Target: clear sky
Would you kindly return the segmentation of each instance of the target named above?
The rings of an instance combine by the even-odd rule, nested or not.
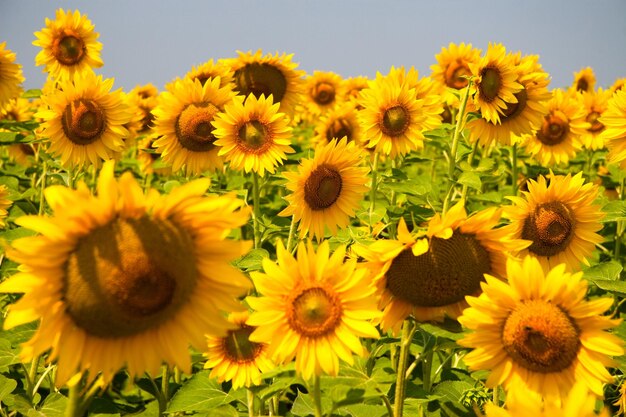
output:
[[[573,73],[588,65],[594,69],[599,86],[609,86],[618,78],[626,77],[626,0],[386,0],[91,0],[0,0],[0,42],[5,41],[23,67],[27,88],[40,88],[46,78],[39,67],[35,67],[34,58],[40,48],[32,45],[34,33],[44,27],[45,17],[54,18],[56,8],[77,9],[89,16],[100,36],[104,66],[96,72],[115,79],[115,86],[128,90],[139,84],[152,83],[160,89],[168,82],[209,59],[235,57],[237,50],[249,51],[261,48],[265,52],[293,53],[299,68],[311,73],[315,70],[333,71],[344,77],[362,75],[373,77],[377,71],[387,73],[391,65],[414,66],[423,75],[428,75],[437,53],[451,42],[466,42],[485,51],[489,42],[502,42],[508,50],[540,55],[540,61],[552,77],[551,88],[571,85]]]

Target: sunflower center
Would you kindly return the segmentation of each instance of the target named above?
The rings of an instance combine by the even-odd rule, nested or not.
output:
[[[266,145],[270,144],[268,136],[268,130],[265,125],[257,120],[251,120],[242,125],[238,132],[238,142],[248,151],[253,152],[261,152]]]
[[[86,99],[79,99],[72,102],[66,106],[61,119],[62,128],[67,138],[77,145],[88,145],[98,140],[106,129],[106,118],[104,110],[95,101]]]
[[[408,128],[410,121],[410,116],[406,109],[401,105],[397,105],[389,108],[384,112],[382,119],[381,129],[386,136],[396,137],[402,135]]]
[[[264,94],[267,98],[271,93],[274,103],[281,101],[285,94],[287,89],[287,80],[282,72],[274,66],[266,63],[261,64],[257,63],[250,63],[235,71],[234,78],[239,93],[245,96],[252,94],[257,98]]]
[[[346,136],[348,141],[352,141],[352,127],[349,121],[345,119],[340,118],[335,120],[328,128],[326,132],[326,138],[329,142],[334,139],[340,139]]]
[[[73,31],[66,29],[63,35],[56,38],[52,47],[52,53],[59,62],[64,65],[74,65],[81,61],[86,52],[86,48],[84,43],[80,36]]]
[[[479,84],[480,95],[483,100],[487,102],[491,102],[496,99],[500,91],[502,84],[502,80],[500,72],[497,68],[491,67],[485,67],[481,72],[481,80]]]
[[[480,289],[480,284],[484,279],[484,273],[491,272],[491,261],[488,252],[473,235],[460,233],[455,231],[450,239],[431,237],[429,251],[416,257],[409,248],[400,253],[392,262],[386,275],[387,281],[387,289],[396,297],[404,300],[415,306],[434,307],[449,305],[463,300],[465,296],[474,294]]]
[[[33,149],[30,145],[23,143],[22,143],[18,145],[21,151],[25,154],[30,156],[34,156],[35,154],[34,150]]]
[[[572,211],[565,205],[560,202],[556,201],[542,204],[536,207],[533,213],[525,220],[522,232],[522,239],[532,240],[533,244],[529,248],[530,251],[540,256],[552,256],[566,249],[574,234],[573,233],[575,222]]]
[[[502,341],[504,350],[519,365],[534,372],[547,373],[559,372],[569,367],[575,360],[581,345],[579,337],[580,331],[571,317],[558,306],[543,300],[529,300],[520,304],[507,318],[502,329]]]
[[[234,330],[230,330],[225,338],[222,339],[223,346],[223,350],[226,354],[231,362],[244,363],[254,361],[259,355],[263,349],[263,345],[249,340],[249,336],[253,332],[254,328],[245,324]]]
[[[177,118],[175,125],[175,130],[179,143],[186,149],[193,152],[206,152],[211,150],[215,147],[214,142],[216,139],[212,133],[213,129],[211,122],[216,114],[219,112],[219,109],[210,103],[201,103],[199,104],[191,104],[187,105]]]
[[[467,64],[466,64],[461,60],[457,59],[457,60],[449,65],[446,70],[445,75],[445,82],[447,86],[456,89],[461,89],[467,86],[468,82],[469,82],[467,78],[463,78],[470,76],[471,72]]]
[[[580,78],[577,83],[576,88],[577,91],[586,92],[589,90],[589,84],[586,78],[582,77],[584,78]]]
[[[567,117],[562,112],[558,111],[545,116],[541,129],[537,133],[538,140],[547,145],[552,146],[557,145],[565,140],[569,132],[569,123]]]
[[[324,336],[331,332],[340,324],[343,310],[342,309],[341,302],[334,292],[322,287],[307,288],[295,293],[295,297],[288,301],[289,309],[287,313],[287,318],[291,328],[303,336],[315,338]]]
[[[337,200],[341,194],[343,181],[341,175],[337,169],[327,164],[322,164],[311,172],[305,183],[304,190],[304,198],[309,207],[315,211],[322,210],[331,207]]]
[[[106,225],[96,229],[80,239],[67,261],[63,290],[63,297],[69,315],[77,325],[91,335],[106,338],[126,337],[154,328],[169,320],[189,298],[195,289],[197,276],[192,238],[186,231],[168,220],[156,220],[145,216],[138,219],[117,219]]]
[[[503,117],[501,117],[501,123],[514,119],[522,113],[526,106],[528,99],[528,95],[525,88],[519,92],[513,95],[517,98],[517,103],[506,103],[506,107],[503,112]]]
[[[313,99],[317,104],[322,105],[327,105],[333,102],[335,98],[335,89],[333,85],[329,83],[325,82],[321,82],[316,84],[311,93]]]
[[[588,130],[588,131],[593,133],[598,132],[604,130],[605,126],[598,120],[601,115],[599,112],[593,111],[586,116],[586,121],[591,124],[591,126]]]

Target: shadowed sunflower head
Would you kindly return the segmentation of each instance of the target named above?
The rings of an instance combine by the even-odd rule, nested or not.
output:
[[[621,169],[626,169],[626,89],[621,89],[612,95],[607,104],[607,109],[598,120],[606,127],[600,135],[609,150],[608,161],[612,163],[618,163]]]
[[[585,67],[578,72],[574,73],[574,80],[571,89],[577,92],[593,92],[595,87],[596,81],[596,77],[592,67]]]
[[[604,124],[599,120],[607,109],[608,107],[608,102],[612,95],[611,91],[600,88],[598,90],[586,93],[582,93],[582,99],[586,114],[585,120],[590,124],[586,131],[582,136],[583,145],[588,149],[597,150],[604,148],[604,142],[602,134],[605,128]]]
[[[22,70],[22,65],[15,63],[16,55],[10,50],[6,48],[6,42],[2,42],[0,45],[0,108],[7,104],[10,100],[19,96],[22,90],[21,85],[24,81]]]
[[[481,50],[472,47],[472,45],[463,43],[459,44],[450,43],[447,48],[442,46],[440,53],[435,56],[437,64],[431,66],[431,79],[438,85],[438,89],[443,93],[443,97],[445,102],[455,108],[458,108],[459,104],[458,94],[455,94],[449,90],[460,90],[464,88],[468,85],[468,78],[472,75],[470,67],[470,64],[476,64],[480,59]]]

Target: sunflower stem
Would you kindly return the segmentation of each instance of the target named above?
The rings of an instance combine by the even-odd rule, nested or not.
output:
[[[254,249],[260,248],[261,244],[260,225],[260,196],[259,177],[258,173],[254,172],[252,178],[253,176],[253,219],[254,241]]]
[[[372,220],[373,213],[375,209],[375,204],[377,188],[377,174],[379,158],[379,152],[374,152],[374,158],[371,169],[372,175],[372,181],[370,191],[370,200],[369,215],[369,219],[370,233],[373,229]]]
[[[396,382],[394,402],[394,417],[402,417],[406,385],[406,372],[409,356],[410,347],[412,343],[413,336],[417,327],[413,322],[407,319],[403,322],[402,333],[400,343],[400,353],[396,372],[397,376]]]
[[[512,196],[516,196],[518,192],[517,179],[518,179],[517,158],[517,143],[514,143],[511,148],[511,165],[512,187]]]
[[[72,384],[69,388],[69,397],[65,411],[65,417],[80,417],[79,411],[79,407],[81,398],[80,391],[81,385],[79,381],[78,383]]]
[[[493,388],[493,393],[492,401],[494,405],[499,406],[499,386],[497,385],[496,384]]]
[[[84,415],[87,410],[91,404],[93,400],[93,398],[103,386],[102,380],[102,376],[99,376],[92,384],[87,391],[82,397],[82,400],[79,406],[77,415],[81,416]]]
[[[480,141],[476,141],[473,146],[472,151],[469,156],[467,161],[470,166],[470,168],[473,164],[474,158]],[[467,184],[463,184],[462,191],[461,200],[464,205],[467,197],[468,189],[469,188]]]
[[[40,187],[40,197],[38,213],[40,216],[43,215],[45,207],[45,203],[44,192],[46,185],[47,167],[48,169],[47,162],[43,160],[42,167],[42,172],[40,180],[41,182]]]
[[[33,358],[30,366],[27,378],[27,392],[31,401],[34,397],[36,392],[35,387],[35,381],[37,374],[38,369],[40,360],[40,356],[38,355]]]
[[[253,417],[255,416],[254,409],[254,394],[250,388],[246,389],[247,399],[248,415],[249,417]]]
[[[432,372],[433,354],[433,350],[429,350],[425,352],[422,361],[422,377],[423,389],[428,393],[430,392],[432,385],[432,380],[431,376]]]
[[[169,383],[170,375],[169,368],[167,365],[163,365],[162,370],[161,390],[162,396],[163,394],[164,401],[167,405],[167,403],[169,399]]]
[[[314,405],[315,417],[323,417],[322,407],[321,400],[320,377],[319,375],[314,375],[314,384],[312,392],[314,401]]]
[[[295,216],[292,216],[289,233],[287,241],[286,248],[287,252],[291,253],[292,244],[294,235],[295,234],[296,226],[297,223],[295,219]]]
[[[622,220],[617,220],[616,225],[615,243],[614,254],[614,259],[620,262],[621,246],[622,237],[624,232],[624,224]],[[624,191],[625,181],[623,176],[620,181],[619,196],[619,200],[622,201],[624,200]]]

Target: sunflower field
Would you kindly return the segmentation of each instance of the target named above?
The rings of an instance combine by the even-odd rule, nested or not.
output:
[[[553,87],[537,56],[508,51],[503,44],[449,44],[435,56],[428,76],[406,67],[384,68],[373,77],[344,78],[331,72],[299,70],[292,54],[236,51],[236,57],[214,57],[160,88],[149,83],[124,92],[106,74],[95,25],[80,11],[59,9],[35,35],[36,62],[49,76],[41,89],[24,91],[22,68],[8,44],[0,42],[0,416],[185,416],[235,417],[568,416],[623,415],[626,405],[624,236],[626,228],[626,78],[605,89],[597,86],[592,67],[581,69],[566,88]]]

